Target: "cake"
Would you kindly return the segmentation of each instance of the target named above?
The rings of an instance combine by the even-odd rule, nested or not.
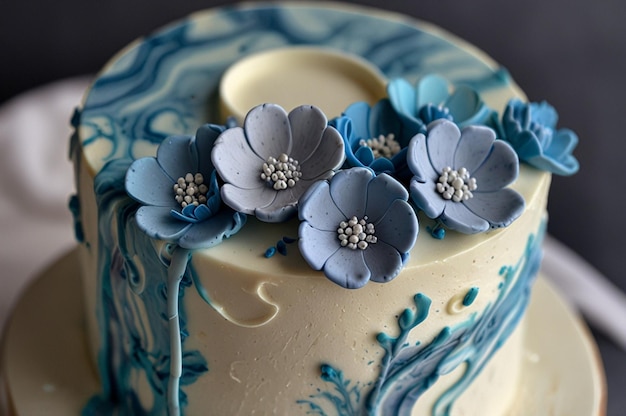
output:
[[[89,344],[103,391],[85,405],[84,414],[132,414],[501,415],[515,403],[523,356],[524,314],[540,262],[551,174],[574,174],[578,164],[571,154],[577,139],[573,132],[557,128],[556,112],[547,103],[529,103],[507,72],[477,49],[436,27],[395,14],[339,4],[276,4],[239,6],[199,12],[130,45],[108,63],[91,86],[72,121],[71,155],[75,165],[77,194],[70,200],[79,245]],[[249,101],[238,103],[242,88]],[[342,89],[353,82],[357,92]],[[327,69],[332,77],[318,78]]]

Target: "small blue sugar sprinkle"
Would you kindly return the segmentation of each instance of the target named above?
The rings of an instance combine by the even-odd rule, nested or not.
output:
[[[275,255],[276,251],[276,247],[270,247],[265,251],[264,255],[266,258],[270,258]]]
[[[283,240],[279,240],[277,243],[276,247],[279,253],[284,256],[287,255],[287,248],[286,244]]]

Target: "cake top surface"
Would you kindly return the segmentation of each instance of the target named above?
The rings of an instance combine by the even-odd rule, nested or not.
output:
[[[287,4],[249,5],[199,12],[182,21],[167,27],[130,45],[111,60],[101,72],[84,99],[79,129],[86,160],[96,174],[107,161],[124,158],[134,159],[155,154],[157,146],[166,137],[177,134],[194,134],[197,128],[206,122],[220,122],[217,93],[221,76],[231,65],[257,52],[292,46],[310,46],[323,47],[361,57],[379,69],[387,79],[403,78],[412,83],[424,76],[433,73],[439,74],[454,85],[465,84],[476,90],[490,107],[500,113],[511,96],[524,97],[505,71],[484,54],[465,42],[428,24],[398,15],[365,8],[335,4]],[[330,118],[340,114],[326,114]]]

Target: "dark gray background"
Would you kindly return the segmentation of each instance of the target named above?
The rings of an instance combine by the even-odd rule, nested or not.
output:
[[[387,0],[383,2],[365,0],[352,2],[400,12],[434,23],[475,44],[507,68],[532,101],[548,100],[560,113],[560,125],[576,130],[581,140],[575,153],[583,167],[576,176],[568,178],[555,177],[551,194],[549,232],[581,255],[619,286],[626,290],[624,261],[626,242],[626,171],[623,123],[626,118],[626,88],[622,78],[626,72],[626,2],[619,0],[601,0],[594,2],[579,0],[531,0],[511,2],[494,0]],[[112,0],[99,2],[83,0],[24,0],[11,2],[0,0],[0,103],[23,91],[48,82],[77,75],[93,74],[117,51],[134,39],[195,10],[230,3],[226,1]],[[601,334],[594,332],[606,365],[609,395],[608,415],[626,415],[626,355]]]

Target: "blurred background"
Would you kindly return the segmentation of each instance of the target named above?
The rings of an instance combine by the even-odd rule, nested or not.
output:
[[[522,2],[505,2],[494,0],[451,1],[447,0],[385,1],[364,0],[350,2],[396,11],[436,24],[478,46],[506,68],[532,101],[547,100],[559,111],[561,127],[567,127],[579,133],[580,141],[575,153],[581,165],[580,173],[570,178],[554,177],[549,206],[550,213],[549,232],[585,259],[621,289],[626,291],[626,276],[623,258],[626,254],[626,191],[621,189],[626,148],[622,124],[626,117],[626,91],[624,79],[626,72],[626,2],[619,0],[601,0],[594,2],[578,0],[526,0]],[[62,79],[95,74],[110,57],[134,39],[150,32],[162,25],[196,10],[231,3],[226,1],[194,0],[110,0],[103,2],[76,0],[27,0],[15,1],[1,0],[0,8],[0,106],[9,106],[20,93]],[[601,333],[593,330],[606,366],[609,394],[608,415],[626,415],[626,354]],[[67,146],[65,137],[58,146]]]

